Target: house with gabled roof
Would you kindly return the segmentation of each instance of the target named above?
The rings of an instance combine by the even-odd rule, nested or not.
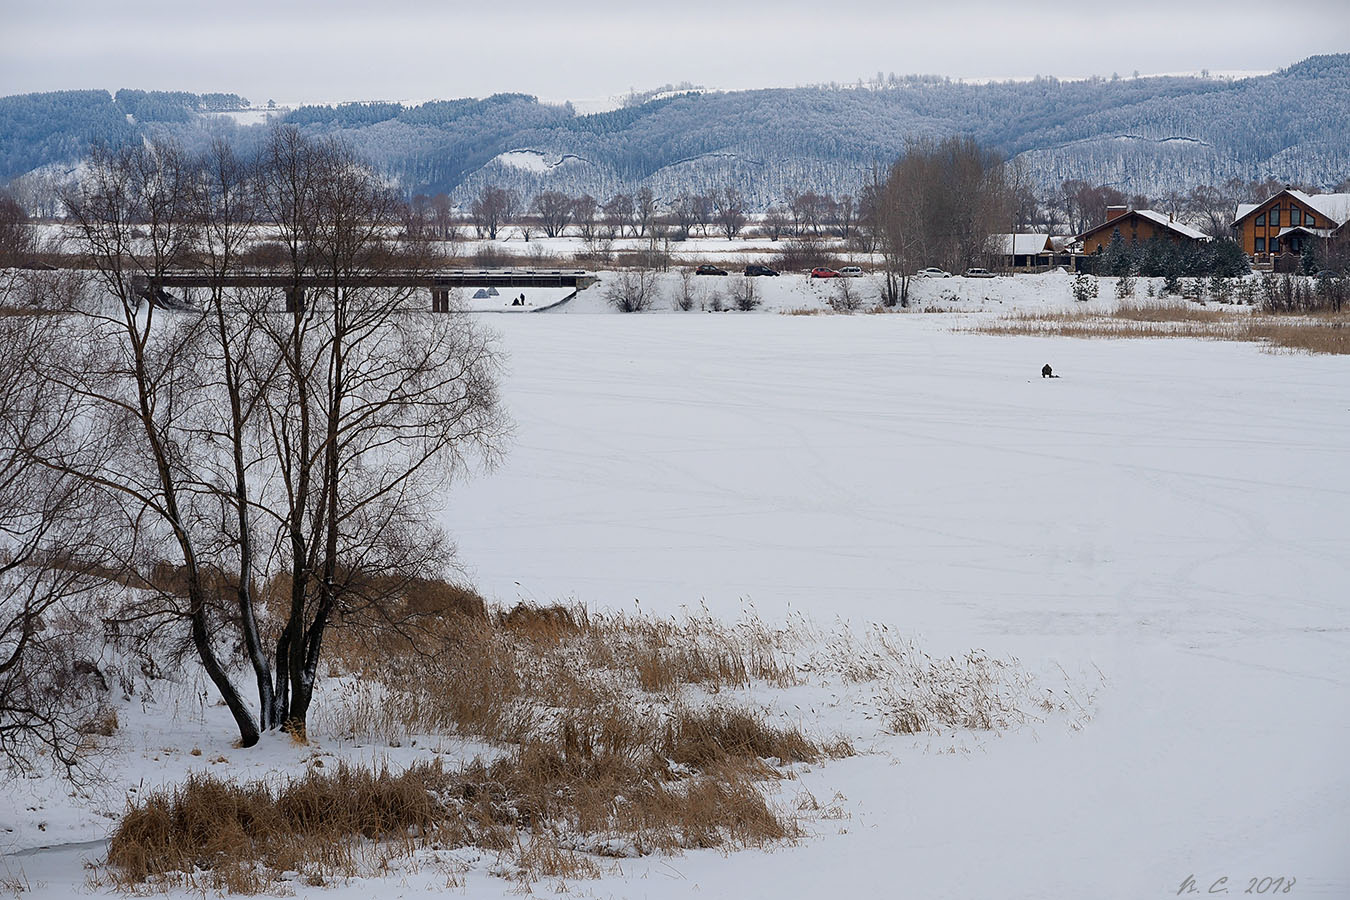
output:
[[[1286,189],[1261,203],[1237,205],[1233,227],[1236,238],[1244,251],[1258,263],[1273,262],[1274,258],[1285,254],[1300,255],[1315,241],[1327,242],[1343,230],[1350,219],[1350,193],[1310,194],[1291,189]]]
[[[1156,237],[1178,242],[1207,242],[1212,238],[1200,231],[1177,221],[1170,215],[1150,210],[1132,210],[1124,206],[1107,207],[1106,221],[1078,235],[1077,240],[1082,246],[1082,253],[1091,254],[1104,251],[1109,244],[1115,231],[1119,231],[1125,242],[1142,244]]]
[[[1001,268],[1011,270],[1019,269],[1032,270],[1047,268],[1052,265],[1055,251],[1051,237],[1048,233],[1007,233],[991,235],[989,245],[992,255],[996,257]]]

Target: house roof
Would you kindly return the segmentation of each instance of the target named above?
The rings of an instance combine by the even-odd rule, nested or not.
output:
[[[998,253],[1002,255],[1033,255],[1052,252],[1049,234],[1043,233],[1008,233],[992,235],[993,245]]]
[[[1150,210],[1132,210],[1087,230],[1078,236],[1079,241],[1105,228],[1113,228],[1119,223],[1131,216],[1138,216],[1184,237],[1194,240],[1207,241],[1212,238],[1202,232],[1176,221],[1166,214]]]
[[[1197,240],[1209,240],[1209,236],[1198,230],[1173,220],[1170,216],[1151,210],[1134,210],[1136,214],[1190,238]]]
[[[1289,190],[1289,194],[1322,215],[1334,221],[1338,226],[1350,219],[1350,193],[1318,194],[1309,195],[1299,191]]]
[[[1286,194],[1317,213],[1333,222],[1338,227],[1350,219],[1350,193],[1309,194],[1293,189],[1287,189],[1274,196],[1278,197]],[[1258,209],[1268,204],[1273,197],[1259,204],[1241,203],[1237,205],[1233,226],[1237,224]]]
[[[1324,238],[1329,238],[1333,233],[1333,229],[1311,228],[1304,226],[1285,226],[1278,232],[1277,237],[1282,238],[1293,233],[1299,233]]]

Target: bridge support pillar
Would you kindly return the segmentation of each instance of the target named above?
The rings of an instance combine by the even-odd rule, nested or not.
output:
[[[432,312],[449,312],[450,308],[449,289],[443,288],[432,288]]]
[[[286,288],[286,312],[291,313],[299,313],[304,311],[305,307],[304,287],[294,286]]]

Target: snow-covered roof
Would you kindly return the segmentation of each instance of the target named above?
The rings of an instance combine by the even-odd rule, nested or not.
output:
[[[1327,228],[1309,228],[1305,226],[1288,226],[1281,229],[1278,233],[1277,238],[1283,238],[1287,235],[1294,233],[1306,234],[1318,237],[1328,238],[1333,234],[1333,229]]]
[[[1159,212],[1148,210],[1133,210],[1134,213],[1189,238],[1197,240],[1210,240],[1209,236],[1198,230],[1175,221],[1171,217]]]
[[[1043,233],[1008,233],[992,235],[998,253],[1002,255],[1032,255],[1050,252],[1050,235]]]
[[[1198,230],[1176,221],[1166,214],[1150,210],[1131,210],[1087,230],[1075,239],[1081,240],[1090,235],[1107,228],[1113,228],[1129,216],[1136,215],[1182,236],[1195,240],[1207,241],[1212,240],[1209,236]]]
[[[1287,194],[1305,206],[1331,221],[1338,227],[1350,219],[1350,193],[1309,194],[1293,189],[1287,189],[1280,194]],[[1251,203],[1241,203],[1237,205],[1234,221],[1234,225],[1271,200],[1259,204]]]
[[[1306,194],[1300,191],[1288,190],[1290,195],[1315,211],[1333,221],[1338,226],[1350,219],[1350,193]]]

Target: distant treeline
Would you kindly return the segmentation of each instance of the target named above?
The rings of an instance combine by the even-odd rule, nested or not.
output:
[[[248,100],[235,94],[219,93],[200,94],[122,89],[114,95],[105,90],[65,91],[16,95],[0,98],[0,182],[51,163],[73,163],[85,157],[95,142],[116,147],[139,140],[152,123],[192,124],[204,112],[217,112],[248,108]]]
[[[407,195],[445,193],[462,206],[492,184],[529,198],[547,190],[606,197],[646,187],[663,199],[733,187],[759,212],[797,191],[855,195],[876,165],[885,169],[915,141],[963,135],[1006,157],[1022,159],[1033,182],[1044,190],[1070,180],[1113,185],[1128,193],[1158,197],[1204,184],[1271,179],[1329,189],[1350,174],[1350,146],[1344,141],[1344,122],[1350,119],[1350,54],[1314,57],[1269,76],[1236,80],[1199,77],[1118,78],[1065,81],[1052,78],[975,85],[938,78],[881,76],[854,84],[718,93],[687,90],[589,116],[520,93],[410,105],[382,101],[300,107],[283,118],[312,135],[337,135],[399,183]],[[203,113],[247,105],[237,95],[87,91],[0,98],[0,181],[48,163],[74,163],[94,139],[118,145],[150,133],[171,136],[192,150],[223,134],[243,150],[257,144],[261,129]],[[541,164],[521,167],[498,157],[512,150],[533,151]]]

